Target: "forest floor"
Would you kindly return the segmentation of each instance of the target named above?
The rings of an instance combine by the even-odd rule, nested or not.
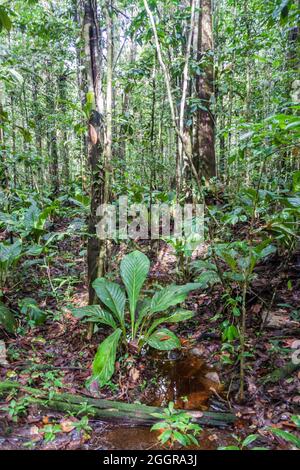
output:
[[[86,326],[73,317],[69,308],[87,305],[87,292],[83,238],[75,235],[58,243],[58,250],[50,265],[44,263],[32,265],[19,273],[21,283],[10,290],[11,306],[17,310],[19,297],[33,297],[48,314],[47,322],[41,327],[24,331],[16,336],[0,335],[6,346],[6,359],[2,351],[0,379],[18,379],[19,383],[46,390],[63,391],[129,402],[139,401],[146,404],[165,405],[172,399],[179,408],[218,411],[232,410],[238,417],[236,424],[223,429],[205,428],[200,439],[200,449],[213,449],[234,443],[233,434],[244,437],[250,434],[260,434],[260,440],[254,444],[280,450],[289,446],[266,430],[270,426],[293,431],[290,416],[299,413],[300,402],[299,389],[300,373],[278,382],[264,385],[260,381],[266,374],[290,361],[292,344],[300,338],[300,300],[299,277],[295,259],[282,270],[278,257],[274,257],[268,264],[260,265],[248,301],[248,327],[247,350],[252,353],[248,360],[246,403],[240,404],[237,399],[239,373],[238,362],[222,366],[222,339],[220,333],[223,304],[220,286],[207,291],[199,291],[189,296],[186,306],[197,315],[183,325],[174,327],[181,340],[183,348],[181,353],[148,355],[137,358],[132,355],[122,357],[117,365],[114,380],[104,389],[88,392],[84,385],[91,374],[91,365],[99,343],[106,335],[101,328],[88,343],[86,337]],[[0,449],[144,449],[157,448],[157,435],[146,428],[125,428],[118,423],[106,423],[90,419],[89,424],[93,430],[80,429],[78,417],[49,411],[42,411],[35,406],[26,407],[26,401],[16,410],[16,397],[10,395],[0,406]],[[150,292],[156,284],[178,282],[176,271],[176,259],[170,248],[163,241],[153,248],[146,244],[138,245],[151,259],[151,274],[147,288]],[[114,246],[112,258],[115,270],[127,248]],[[55,231],[63,231],[70,221],[56,221]],[[262,316],[268,313],[267,323],[259,335]],[[273,288],[277,288],[276,299],[272,302]],[[294,288],[286,287],[290,279]]]

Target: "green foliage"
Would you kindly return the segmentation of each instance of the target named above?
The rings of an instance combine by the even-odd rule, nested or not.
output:
[[[276,436],[293,445],[294,448],[300,449],[300,437],[290,432],[275,428],[271,428],[270,431]],[[299,430],[300,428],[300,418],[299,414],[297,417],[296,415],[292,417],[292,420],[297,427]]]
[[[13,312],[2,303],[0,301],[0,325],[4,327],[7,332],[11,333],[15,333],[16,329],[16,323],[15,318]]]
[[[5,242],[0,244],[0,290],[4,287],[9,275],[20,259],[22,255],[22,244],[21,240],[17,240],[12,244]]]
[[[116,354],[118,346],[119,340],[122,334],[122,330],[118,328],[107,338],[101,343],[95,356],[92,368],[93,374],[92,380],[98,381],[101,387],[107,384],[114,372],[115,366]]]
[[[26,396],[17,400],[13,399],[10,401],[8,406],[6,407],[2,407],[3,410],[7,411],[13,422],[18,422],[19,417],[22,417],[27,414],[29,404],[29,400]]]
[[[25,298],[20,301],[19,304],[21,314],[25,315],[29,323],[34,326],[39,326],[43,324],[46,320],[46,315],[44,311],[40,309],[38,303],[33,299],[29,298]]]
[[[180,341],[174,333],[165,328],[160,328],[160,325],[168,323],[178,323],[192,318],[194,313],[182,309],[171,312],[171,308],[185,301],[188,294],[200,286],[196,284],[187,284],[183,286],[171,286],[161,289],[150,299],[141,297],[141,292],[150,268],[150,261],[143,253],[136,251],[124,257],[121,263],[121,276],[125,287],[125,291],[117,284],[104,279],[97,279],[93,285],[97,295],[102,303],[109,311],[97,305],[72,310],[73,314],[80,319],[112,327],[115,331],[100,345],[93,364],[93,380],[97,380],[101,386],[105,385],[113,375],[117,349],[121,338],[123,343],[127,347],[129,343],[135,344],[138,352],[146,345],[164,351],[180,348]],[[163,312],[167,312],[164,316],[160,316]]]
[[[43,427],[44,438],[45,442],[53,442],[55,439],[57,434],[61,432],[62,432],[61,426],[58,424],[48,424]]]
[[[3,29],[4,29],[8,32],[10,31],[12,27],[12,23],[11,19],[9,15],[8,9],[4,6],[0,5],[0,34]]]
[[[197,283],[201,284],[201,289],[206,289],[220,283],[221,281],[217,268],[215,264],[209,261],[198,260],[191,263],[191,266],[196,278]]]
[[[187,447],[193,445],[199,446],[199,443],[197,439],[202,430],[200,426],[192,422],[192,416],[187,413],[174,410],[174,403],[170,401],[168,408],[165,408],[163,413],[153,413],[154,417],[161,419],[162,420],[153,426],[152,425],[151,431],[160,431],[161,433],[158,439],[163,444],[169,444],[171,448],[177,443],[183,447]]]
[[[260,438],[260,436],[255,434],[252,434],[243,439],[237,436],[233,435],[233,438],[236,440],[237,444],[224,447],[219,447],[218,450],[223,451],[241,451],[246,450],[259,451],[263,451],[268,450],[267,448],[263,447],[250,447],[254,442]]]

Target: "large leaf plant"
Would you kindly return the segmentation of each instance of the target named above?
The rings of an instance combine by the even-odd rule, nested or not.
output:
[[[172,332],[161,325],[176,323],[190,319],[194,316],[193,312],[182,309],[174,309],[177,305],[182,303],[187,297],[188,293],[198,288],[199,284],[187,284],[182,286],[172,285],[156,292],[152,298],[145,298],[141,296],[141,291],[150,270],[150,262],[147,256],[138,251],[136,251],[124,257],[121,263],[120,272],[125,289],[118,284],[102,278],[96,279],[93,286],[102,305],[95,305],[72,310],[75,316],[88,322],[107,325],[115,331],[100,344],[93,363],[93,380],[97,380],[101,387],[108,383],[114,372],[117,350],[122,344],[127,348],[132,344],[139,353],[144,347],[149,346],[158,350],[167,351],[180,348],[181,344],[179,338]]]

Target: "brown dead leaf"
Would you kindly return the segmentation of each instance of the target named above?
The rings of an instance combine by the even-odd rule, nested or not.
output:
[[[140,371],[138,369],[134,368],[132,368],[129,373],[131,381],[135,383],[139,380],[140,376]]]
[[[62,420],[60,423],[61,429],[63,433],[69,433],[74,430],[76,426],[75,425],[74,421],[68,420]]]
[[[0,343],[0,365],[6,367],[4,366],[8,366],[8,363],[6,355],[6,347],[4,341],[1,340]]]

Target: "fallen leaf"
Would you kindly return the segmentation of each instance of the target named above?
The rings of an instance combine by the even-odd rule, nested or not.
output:
[[[0,364],[1,366],[5,366],[9,365],[8,361],[7,360],[6,352],[6,348],[5,344],[3,340],[1,340],[0,343]]]
[[[48,416],[44,416],[42,419],[42,421],[44,425],[48,425],[50,420],[49,421],[49,417]]]
[[[132,382],[136,383],[138,380],[140,376],[140,371],[138,369],[134,368],[132,368],[129,373],[130,377],[132,381]]]
[[[61,428],[62,432],[67,433],[68,433],[74,430],[75,428],[76,427],[74,422],[70,420],[62,420],[60,423]]]

